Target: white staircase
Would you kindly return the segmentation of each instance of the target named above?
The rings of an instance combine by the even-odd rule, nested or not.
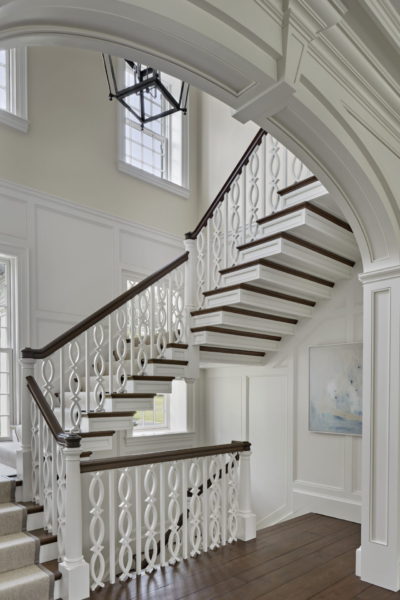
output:
[[[182,535],[182,546],[162,549],[162,539],[157,539],[148,508],[145,534],[157,552],[147,547],[146,565],[164,564],[166,551],[172,561],[187,557],[189,544],[196,555],[199,543],[189,535],[191,509],[202,516],[202,527],[207,529],[209,507],[199,501],[195,509],[186,497],[187,488],[213,490],[231,459],[203,459],[202,473],[196,456],[212,456],[213,449],[190,457],[197,466],[176,474],[176,466],[170,468],[167,480],[162,466],[157,474],[153,463],[162,461],[149,456],[147,463],[134,456],[130,462],[119,455],[121,436],[133,436],[134,412],[151,407],[155,395],[171,393],[173,379],[197,379],[199,368],[220,365],[263,365],[288,337],[295,335],[299,321],[312,318],[316,304],[330,299],[336,282],[350,277],[359,255],[354,235],[322,185],[282,146],[261,130],[196,229],[186,236],[185,253],[163,269],[150,276],[40,350],[23,350],[23,375],[28,377],[34,400],[27,394],[26,405],[32,402],[32,412],[22,417],[23,448],[32,448],[22,462],[32,467],[22,474],[27,480],[24,499],[44,506],[42,527],[54,534],[61,530],[66,536],[64,499],[65,459],[74,471],[65,480],[81,489],[80,473],[91,473],[91,482],[86,489],[91,508],[90,528],[83,518],[85,558],[90,562],[92,589],[101,585],[107,574],[102,566],[108,561],[110,582],[115,580],[115,561],[126,578],[132,568],[132,525],[127,516],[133,501],[133,484],[137,493],[135,519],[140,524],[143,503],[161,502],[159,527],[165,527],[163,487],[168,481],[171,502],[176,502],[183,516],[187,508],[190,520],[171,523],[171,535]],[[212,517],[219,524],[210,547],[227,542],[226,528],[237,531],[222,509]],[[58,549],[69,566],[62,569],[65,590],[70,584],[68,567],[86,577],[86,562],[67,558],[70,550]],[[103,532],[109,527],[109,536],[121,541],[109,544],[109,557],[104,556]],[[253,520],[243,520],[241,540],[253,536]],[[284,153],[282,172],[277,173],[269,158]],[[105,494],[110,504],[109,522],[106,527],[103,514]],[[136,535],[136,556],[142,556],[141,543]],[[119,525],[114,523],[112,510],[119,513]],[[249,506],[249,490],[240,497]],[[114,544],[122,544],[118,560]],[[208,548],[208,533],[203,530],[204,544]],[[200,528],[198,515],[191,525]],[[143,572],[137,559],[136,574]],[[236,486],[235,480],[227,480],[226,485]],[[221,502],[227,493],[220,488]],[[251,516],[250,508],[241,512]],[[67,440],[65,451],[59,448]],[[82,555],[82,546],[74,552]],[[108,480],[102,473],[109,470]]]

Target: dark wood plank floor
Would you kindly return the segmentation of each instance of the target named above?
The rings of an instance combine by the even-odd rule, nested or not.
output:
[[[91,594],[91,600],[307,600],[312,598],[318,600],[384,600],[395,597],[400,599],[400,593],[394,593],[368,584],[359,580],[354,574],[355,551],[360,543],[360,525],[314,514],[309,514],[257,532],[257,539],[247,543],[239,542],[161,570],[128,582],[106,587]]]

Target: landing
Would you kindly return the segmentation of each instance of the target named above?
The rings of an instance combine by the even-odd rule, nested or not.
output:
[[[173,568],[168,568],[125,584],[107,586],[101,591],[90,594],[92,600],[253,600],[307,600],[311,598],[321,600],[385,600],[399,595],[361,582],[354,574],[355,550],[360,544],[360,527],[356,524],[314,514],[309,514],[258,532],[257,540],[248,543],[240,542],[184,562]]]

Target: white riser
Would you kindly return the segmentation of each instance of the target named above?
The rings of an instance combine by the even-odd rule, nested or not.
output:
[[[317,300],[330,298],[333,288],[289,274],[283,272],[263,265],[254,265],[222,275],[221,283],[221,287],[234,285],[242,283],[250,283],[260,287],[265,287],[272,290],[279,291],[290,294],[295,294],[304,298],[317,301]]]
[[[307,318],[311,317],[313,307],[279,298],[253,292],[248,290],[236,289],[215,294],[206,297],[205,304],[206,308],[211,308],[219,306],[229,306],[229,305],[265,313],[283,315],[295,318]]]
[[[201,368],[209,368],[234,365],[245,365],[260,366],[266,364],[266,357],[260,357],[237,355],[232,355],[222,354],[204,351],[200,351],[200,364]]]
[[[276,351],[279,346],[279,341],[265,340],[261,339],[214,332],[195,332],[192,333],[194,345],[222,347],[246,350],[263,351]]]
[[[28,531],[32,531],[34,530],[43,528],[44,522],[44,515],[43,511],[39,512],[30,514],[27,515],[27,523],[26,530]]]
[[[137,411],[149,409],[153,406],[153,399],[149,398],[140,399],[118,398],[105,398],[104,409],[111,412],[126,411],[128,410]]]
[[[128,417],[123,417],[91,418],[89,419],[85,417],[82,418],[81,427],[81,432],[99,432],[107,430],[122,431],[128,431],[132,430],[134,417],[132,412],[132,416]]]
[[[112,436],[102,436],[86,438],[82,438],[81,443],[82,452],[87,451],[95,452],[98,451],[113,451],[113,440],[115,435]]]
[[[172,382],[137,380],[128,380],[125,391],[129,393],[146,393],[163,394],[167,394],[171,393],[172,389]]]
[[[60,600],[61,598],[61,580],[56,580],[54,583],[54,600]]]
[[[192,327],[219,326],[224,326],[229,328],[268,334],[275,335],[293,335],[295,331],[295,325],[293,324],[270,320],[257,317],[243,315],[221,311],[209,313],[192,317]]]
[[[360,256],[357,244],[352,233],[319,215],[305,208],[296,212],[276,218],[272,221],[261,225],[259,231],[259,237],[266,237],[284,231],[289,231],[295,236],[325,248],[338,254],[357,261]]]
[[[163,365],[163,364],[158,363],[156,364],[148,364],[146,368],[146,375],[163,376],[171,376],[181,378],[185,376],[186,370],[186,366],[180,365],[171,365],[167,364]]]
[[[41,563],[43,563],[58,558],[58,546],[57,542],[53,542],[53,543],[42,545],[40,546],[39,561]]]
[[[352,272],[352,267],[308,249],[285,239],[279,238],[278,239],[262,243],[246,249],[241,250],[241,261],[246,262],[263,258],[271,257],[274,261],[319,277],[334,281],[349,278]]]
[[[188,350],[186,349],[174,348],[167,348],[165,351],[164,357],[167,359],[172,360],[188,360]]]

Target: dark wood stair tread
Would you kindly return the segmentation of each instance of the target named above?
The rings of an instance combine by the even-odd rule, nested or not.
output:
[[[63,577],[59,569],[59,563],[57,559],[54,559],[41,564],[41,566],[45,568],[51,573],[53,574],[54,578],[55,581],[59,580]]]
[[[43,512],[44,509],[43,505],[41,505],[37,504],[32,501],[26,501],[22,502],[17,503],[23,506],[27,509],[27,514],[33,514]]]
[[[282,239],[298,245],[336,261],[347,265],[353,268],[355,261],[346,258],[317,245],[297,237],[286,232],[280,232],[275,234],[258,239],[238,246],[238,250],[241,251],[271,241]]]
[[[302,188],[307,186],[318,181],[317,177],[313,175],[307,178],[290,185],[277,191],[278,195],[284,195]]]
[[[164,359],[159,358],[161,359],[150,359],[148,360],[148,364],[164,364],[169,365],[186,366],[188,365],[188,361],[184,360]]]
[[[157,395],[156,394],[150,393],[113,393],[109,394],[105,394],[107,398],[120,399],[149,399],[153,398]]]
[[[56,542],[57,540],[57,535],[54,535],[46,531],[42,528],[38,529],[27,532],[28,533],[38,538],[40,542],[40,545],[45,545]]]
[[[308,201],[307,201],[294,205],[261,218],[256,222],[260,225],[270,222],[292,213],[305,209],[315,213],[329,221],[350,232],[352,232],[350,225],[345,221],[314,204]]]
[[[107,411],[109,412],[106,411],[102,412],[96,412],[82,413],[82,417],[87,417],[88,419],[97,418],[103,418],[122,417],[126,417],[134,415],[134,411],[113,411],[115,412]]]
[[[191,332],[212,332],[224,334],[229,335],[235,335],[243,337],[248,337],[252,338],[269,340],[276,341],[281,341],[282,337],[266,334],[264,334],[248,331],[230,329],[226,329],[222,327],[212,326],[206,326],[202,327],[196,327],[191,329]]]
[[[10,480],[15,482],[16,487],[19,487],[23,485],[23,480],[16,477],[19,477],[15,474],[16,475],[7,475],[7,479],[8,477]]]
[[[266,352],[235,349],[222,347],[210,346],[200,346],[200,351],[209,352],[221,353],[225,354],[246,355],[251,356],[264,357]]]
[[[169,348],[183,349],[187,349],[188,348],[188,344],[174,343],[168,343],[166,347]]]
[[[267,267],[298,277],[329,287],[334,287],[334,282],[324,279],[290,267],[285,265],[280,264],[265,258],[261,258],[220,270],[221,275],[252,267],[259,265]]]
[[[134,375],[132,376],[128,376],[128,380],[136,380],[141,381],[139,380],[146,381],[171,381],[175,379],[173,376],[158,376],[138,375]]]
[[[82,438],[101,437],[109,437],[114,435],[115,434],[115,430],[104,430],[106,431],[101,431],[83,432],[79,432],[79,434]]]
[[[218,312],[228,312],[241,315],[248,316],[265,319],[292,324],[297,324],[298,321],[299,320],[265,313],[261,313],[256,311],[244,309],[236,307],[228,306],[219,306],[221,307],[216,307],[196,310],[190,313],[193,316],[198,316],[211,313]]]
[[[313,307],[315,306],[316,302],[310,300],[295,296],[286,294],[265,288],[246,283],[241,283],[214,289],[216,290],[210,290],[202,293],[206,297],[207,297],[230,291],[239,290],[244,290],[281,299]]]

